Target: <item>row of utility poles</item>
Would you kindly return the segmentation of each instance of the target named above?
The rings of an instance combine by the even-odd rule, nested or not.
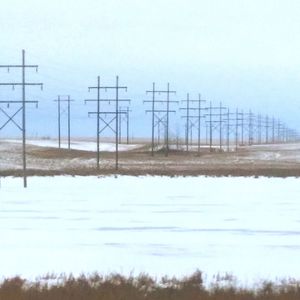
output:
[[[61,149],[62,147],[62,119],[65,114],[67,115],[67,139],[68,149],[71,150],[71,102],[75,102],[70,97],[70,95],[58,95],[56,99],[53,101],[57,103],[57,114],[58,144],[58,148]],[[122,124],[126,123],[126,143],[129,144],[129,130],[130,120],[129,115],[131,111],[128,106],[126,107],[119,107],[119,144],[122,143]],[[87,102],[92,100],[90,98],[84,101]],[[105,127],[102,131],[100,130],[99,134],[106,129]],[[66,107],[64,107],[63,103],[67,103]],[[96,145],[99,145],[98,141]],[[96,122],[100,121],[100,119]]]
[[[115,134],[116,156],[116,171],[118,168],[118,147],[121,140],[121,123],[126,121],[127,125],[127,143],[129,143],[129,113],[132,111],[127,107],[118,106],[122,103],[131,101],[128,99],[123,99],[118,96],[121,90],[127,91],[127,86],[119,86],[119,78],[117,75],[116,80],[116,84],[111,86],[100,86],[100,77],[98,77],[97,86],[90,86],[88,91],[96,89],[97,93],[97,99],[86,99],[85,102],[96,102],[97,106],[96,111],[89,112],[89,116],[96,115],[97,123],[97,167],[99,170],[100,152],[100,135],[106,128],[110,129]],[[22,64],[0,65],[0,69],[7,69],[8,73],[11,69],[16,68],[21,70],[21,82],[10,82],[0,83],[0,86],[11,86],[13,90],[20,85],[22,93],[21,100],[3,99],[0,100],[0,111],[6,118],[3,124],[0,124],[0,131],[11,123],[17,127],[22,133],[22,159],[23,181],[23,185],[26,189],[27,185],[26,142],[26,106],[33,103],[37,108],[38,104],[38,100],[29,100],[26,96],[26,88],[30,86],[39,86],[43,89],[43,83],[27,82],[26,79],[26,70],[29,68],[33,68],[38,72],[38,65],[25,64],[25,50],[22,50]],[[61,148],[61,122],[62,116],[66,111],[62,106],[67,102],[68,134],[68,149],[71,149],[71,102],[75,101],[69,96],[60,95],[53,101],[57,102],[58,130],[58,147]],[[102,91],[106,92],[111,89],[116,93],[110,98],[104,98],[100,97],[100,91]],[[104,102],[105,103],[114,104],[114,108],[104,111],[100,109],[100,104]],[[10,113],[8,109],[14,106],[14,112]],[[21,113],[21,123],[17,118]],[[110,120],[107,120],[107,116],[109,116]],[[113,122],[116,125],[113,127]]]
[[[220,151],[229,150],[234,139],[235,150],[240,145],[248,144],[248,145],[265,143],[286,142],[298,140],[299,136],[297,132],[288,128],[279,120],[268,116],[256,115],[251,112],[245,113],[239,110],[231,111],[221,103],[216,106],[204,99],[199,94],[194,99],[188,94],[181,102],[183,106],[179,108],[183,113],[182,117],[185,121],[185,147],[187,152],[194,146],[193,129],[197,129],[197,151],[199,155],[203,144],[211,151],[215,151],[216,142],[214,143],[216,132],[218,136],[218,147]],[[126,135],[129,144],[129,107],[130,99],[120,97],[121,92],[127,92],[127,86],[120,85],[118,75],[114,84],[108,86],[102,84],[98,75],[96,85],[88,87],[88,91],[96,91],[96,97],[84,101],[96,104],[87,116],[96,116],[97,158],[97,169],[100,170],[100,136],[106,129],[115,135],[115,169],[118,170],[119,164],[119,143],[121,143],[122,128],[121,124],[126,122],[127,126]],[[38,86],[43,88],[43,83],[27,82],[26,77],[26,69],[31,68],[38,70],[38,65],[25,64],[25,51],[22,49],[22,64],[8,65],[0,65],[0,69],[7,69],[8,73],[12,68],[21,69],[21,81],[0,83],[0,86],[11,86],[14,90],[16,86],[21,86],[21,100],[4,99],[0,100],[0,112],[5,115],[6,121],[0,127],[0,131],[10,123],[14,124],[22,133],[22,154],[24,187],[27,187],[26,144],[26,106],[30,104],[38,105],[38,101],[33,99],[27,99],[26,94],[27,86]],[[154,82],[151,89],[146,91],[146,95],[151,95],[150,99],[143,100],[146,105],[151,104],[150,108],[146,109],[146,113],[151,113],[152,120],[151,139],[151,156],[155,154],[155,148],[160,142],[161,131],[164,132],[165,155],[168,156],[170,149],[170,115],[176,113],[174,105],[178,106],[179,102],[171,98],[177,93],[170,88],[169,82],[165,89],[157,89]],[[68,95],[60,95],[54,100],[57,104],[58,145],[61,149],[61,140],[62,116],[67,112],[68,149],[71,149],[71,104],[74,100]],[[203,126],[206,130],[205,143],[203,143],[202,130]],[[10,113],[6,108],[15,107],[14,113]],[[21,121],[16,119],[21,113]],[[157,137],[155,137],[155,129],[157,129]]]
[[[192,147],[197,146],[198,156],[202,146],[209,147],[210,152],[218,150],[221,151],[230,151],[233,145],[236,152],[238,147],[247,144],[247,145],[269,143],[290,142],[299,140],[299,134],[294,130],[289,129],[281,121],[267,115],[263,117],[261,114],[255,115],[251,110],[246,113],[237,109],[232,111],[221,103],[217,106],[213,106],[211,100],[208,105],[206,100],[201,98],[200,93],[196,99],[191,99],[189,92],[183,101],[184,106],[179,108],[183,113],[182,117],[185,121],[185,147],[187,152],[191,150],[195,151]],[[145,94],[151,93],[152,100],[144,100],[144,103],[151,103],[151,109],[146,109],[146,113],[152,113],[151,148],[151,154],[153,157],[156,147],[160,147],[160,141],[161,127],[164,132],[164,139],[165,155],[168,156],[170,148],[170,142],[169,113],[176,113],[176,109],[170,109],[170,104],[178,104],[178,101],[170,100],[170,95],[175,93],[175,91],[170,91],[170,87],[167,83],[167,90],[156,90],[153,82],[152,89]],[[203,138],[201,135],[201,129],[205,127],[205,143],[203,143]],[[197,131],[197,140],[193,139],[193,131],[194,127]],[[162,95],[166,93],[165,99],[157,98],[157,95]],[[155,139],[155,128],[157,128],[157,136]]]

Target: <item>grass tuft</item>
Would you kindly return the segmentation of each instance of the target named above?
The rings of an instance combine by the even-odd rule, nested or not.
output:
[[[241,288],[236,285],[236,279],[230,275],[223,276],[216,276],[214,282],[209,287],[205,287],[201,271],[197,271],[189,276],[181,278],[171,277],[164,276],[159,280],[146,274],[125,276],[115,273],[104,276],[97,273],[89,275],[83,274],[77,277],[63,274],[58,276],[51,274],[38,278],[35,282],[30,282],[20,277],[5,279],[0,283],[0,300],[300,300],[300,282],[292,279],[282,281],[278,283],[267,281],[263,282],[254,288]]]

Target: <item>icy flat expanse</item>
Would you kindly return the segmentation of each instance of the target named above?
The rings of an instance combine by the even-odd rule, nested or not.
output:
[[[71,141],[71,149],[77,150],[88,151],[97,151],[97,146],[96,142],[88,141],[84,141],[74,140],[76,141]],[[27,145],[29,145],[41,147],[58,148],[58,142],[57,140],[47,139],[28,139],[26,142]],[[104,142],[100,142],[100,151],[110,152],[114,152],[115,150],[115,143]],[[131,144],[119,144],[119,151],[128,151],[141,147],[141,145]],[[10,139],[6,140],[2,140],[2,142],[10,143],[14,143],[21,144],[23,140],[13,139]],[[68,147],[68,143],[66,140],[62,140],[61,144],[61,148],[67,149]]]
[[[300,278],[299,258],[300,246],[300,179],[292,178],[283,179],[277,178],[230,178],[180,177],[176,178],[160,177],[139,177],[119,176],[117,177],[39,177],[29,178],[29,186],[26,190],[22,188],[22,180],[18,178],[2,178],[0,192],[0,276],[10,276],[20,274],[30,278],[49,272],[71,272],[76,273],[97,271],[104,273],[114,271],[126,274],[133,270],[135,274],[143,271],[154,275],[171,274],[180,275],[190,273],[198,268],[210,276],[219,272],[231,272],[245,283],[258,278],[293,277]]]

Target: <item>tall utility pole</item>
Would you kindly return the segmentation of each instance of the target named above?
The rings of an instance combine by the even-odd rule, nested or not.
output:
[[[68,149],[70,150],[71,146],[70,148],[71,141],[70,143],[71,137],[70,139],[71,133],[71,121],[70,110],[71,110],[70,106],[70,102],[72,102],[75,100],[71,100],[70,95],[65,96],[59,95],[58,94],[58,98],[53,102],[57,102],[58,118],[58,147],[61,148],[61,118],[62,114],[66,111],[61,109],[61,103],[63,102],[67,102],[67,114],[68,120],[67,124],[68,130]]]
[[[130,111],[128,106],[127,108],[127,113],[126,111],[127,121],[127,136],[126,134],[127,138],[127,144],[129,144],[129,126],[130,122],[128,121],[130,121],[129,114],[131,111],[131,109]]]
[[[278,119],[276,128],[277,130],[276,129],[277,133],[277,143],[280,143],[280,134],[281,124],[280,119]]]
[[[126,123],[126,143],[129,144],[129,114],[131,111],[128,106],[126,107],[120,107],[119,110],[119,143],[123,142],[122,141],[122,124],[124,120]]]
[[[252,145],[253,143],[253,135],[254,131],[253,133],[254,121],[254,115],[251,110],[249,110],[248,117],[248,145]]]
[[[210,100],[209,113],[209,138],[210,152],[212,152],[212,108],[213,110],[212,106],[212,102]]]
[[[268,115],[266,115],[265,120],[265,143],[268,144],[269,142],[269,128],[271,127],[269,123],[269,119]]]
[[[235,132],[235,136],[236,136],[235,140],[236,152],[238,149],[238,135],[239,131],[238,130],[239,126],[243,125],[242,124],[238,122],[243,120],[242,119],[240,116],[242,114],[237,110],[239,109],[236,109],[236,113],[235,128],[236,126]]]
[[[154,156],[154,136],[155,118],[155,102],[157,102],[156,98],[155,100],[156,93],[155,86],[155,82],[153,82],[152,89],[152,91],[146,91],[146,93],[152,93],[152,101],[145,100],[144,103],[149,102],[153,103],[152,104],[152,108],[151,110],[152,116],[152,134],[151,151],[151,155]],[[158,137],[159,139],[160,132],[158,132]],[[158,123],[158,130],[160,129]]]
[[[1,126],[0,130],[6,126],[10,121],[14,124],[21,130],[22,134],[22,147],[23,169],[23,185],[25,189],[27,186],[27,175],[26,168],[27,170],[26,161],[26,104],[38,104],[38,101],[30,101],[26,100],[26,86],[39,86],[43,89],[43,83],[38,83],[26,82],[25,72],[27,68],[35,68],[37,73],[38,69],[38,65],[26,65],[25,60],[25,50],[22,50],[22,63],[18,65],[19,64],[13,65],[0,65],[0,68],[4,68],[8,70],[8,72],[13,68],[21,69],[22,73],[22,78],[21,82],[5,83],[0,83],[0,86],[12,86],[13,90],[17,86],[22,87],[22,101],[12,101],[8,100],[0,101],[0,103],[5,103],[8,105],[12,103],[21,105],[21,109],[20,107],[13,116],[9,116],[8,114],[3,111],[5,110],[1,108],[1,111],[8,117],[8,121]],[[14,119],[14,118],[19,112],[22,112],[22,121],[20,126]]]
[[[203,110],[207,110],[207,108],[203,108],[202,105],[203,102],[207,102],[205,101],[207,100],[201,99],[201,94],[198,95],[198,99],[193,100],[189,98],[189,94],[187,94],[187,99],[182,101],[182,102],[186,102],[186,107],[180,108],[180,110],[184,110],[186,114],[186,115],[182,116],[182,118],[186,119],[186,151],[188,151],[189,141],[189,127],[191,127],[191,143],[192,141],[192,127],[196,125],[197,122],[198,128],[198,143],[197,141],[198,149],[198,155],[200,154],[201,140],[201,119],[205,117],[202,113]],[[199,104],[197,106],[193,106],[191,107],[190,103],[195,103]],[[192,111],[198,114],[191,115],[191,111]],[[195,122],[192,121],[195,120]]]
[[[226,117],[227,133],[227,151],[229,151],[230,142],[230,138],[231,128],[234,128],[235,142],[235,148],[236,152],[238,148],[238,140],[239,132],[239,128],[242,125],[240,121],[242,121],[242,119],[240,116],[240,114],[237,108],[235,113],[230,113],[229,109],[228,109],[226,114],[227,118]]]
[[[262,140],[262,123],[261,116],[259,113],[257,116],[257,138],[258,144],[261,144]]]
[[[244,127],[243,121],[244,123],[244,114],[243,112],[239,112],[238,108],[236,109],[235,118],[235,150],[237,151],[239,143],[239,127],[241,127],[241,135],[243,134],[242,131],[243,129],[244,131],[243,125]]]
[[[190,116],[190,104],[189,93],[187,93],[187,98],[186,100],[182,100],[182,102],[186,102],[186,107],[182,108],[179,109],[181,110],[185,110],[187,115],[182,117],[186,119],[185,125],[186,133],[185,142],[186,140],[186,150],[188,153],[189,147],[189,134]]]
[[[86,99],[84,103],[91,102],[97,102],[97,111],[93,111],[88,113],[88,115],[96,115],[97,121],[97,168],[99,171],[100,165],[100,134],[106,129],[110,129],[115,135],[115,169],[118,170],[119,164],[119,114],[123,114],[126,112],[119,111],[119,103],[126,102],[130,102],[130,99],[119,99],[119,91],[123,90],[127,91],[127,86],[119,86],[119,78],[120,77],[116,76],[116,82],[115,86],[100,86],[100,77],[98,76],[97,86],[93,86],[89,87],[89,91],[95,89],[97,90],[97,99]],[[107,98],[100,98],[100,91],[105,89],[105,93],[108,90],[115,91],[115,97]],[[103,102],[110,104],[114,104],[115,107],[111,109],[106,111],[100,110],[100,103]],[[101,128],[101,122],[105,125]],[[113,122],[115,122],[115,127],[113,127]],[[110,116],[109,120],[105,119]]]
[[[215,107],[213,107],[211,102],[210,100],[210,105],[207,109],[209,110],[209,113],[205,115],[208,116],[209,116],[209,121],[206,121],[209,123],[210,139],[210,152],[212,152],[212,139],[213,131],[213,124],[218,124],[219,126],[219,143],[220,151],[222,148],[222,124],[225,122],[222,117],[228,115],[222,111],[227,109],[221,105],[223,104],[220,101],[220,105]],[[218,113],[213,113],[215,109],[216,111],[217,109]],[[213,117],[217,117],[217,120],[213,119]]]
[[[176,94],[176,91],[170,90],[170,86],[168,82],[167,86],[167,90],[155,90],[155,83],[153,83],[152,90],[147,90],[145,94],[152,94],[152,100],[144,100],[143,103],[152,103],[152,107],[150,110],[146,110],[146,113],[152,113],[152,136],[151,155],[154,156],[154,131],[156,124],[158,127],[160,123],[165,124],[165,141],[166,143],[165,156],[168,156],[169,150],[169,114],[177,112],[174,110],[170,110],[170,104],[179,102],[177,101],[170,100],[170,94]],[[156,99],[157,94],[159,95],[164,94],[166,95],[166,99]],[[163,108],[157,108],[157,104],[163,105]],[[159,120],[155,124],[155,119]]]
[[[276,143],[275,142],[275,119],[276,118],[272,117],[272,144]]]
[[[222,126],[224,122],[222,117],[224,114],[223,115],[223,110],[227,110],[225,109],[227,108],[222,106],[222,102],[220,102],[219,111],[219,138],[220,150],[222,150]]]
[[[281,126],[281,139],[284,144],[286,141],[286,127],[284,123],[282,123]]]
[[[97,86],[93,87],[89,87],[89,93],[91,89],[97,89],[97,98],[95,99],[87,99],[85,100],[85,104],[88,102],[95,102],[97,103],[96,118],[97,122],[96,127],[97,134],[96,132],[97,154],[97,170],[101,169],[100,168],[100,117],[100,86],[100,76],[97,76]]]
[[[206,117],[202,113],[202,111],[206,111],[207,109],[208,108],[203,108],[201,104],[206,102],[206,100],[202,99],[201,98],[201,94],[198,94],[198,110],[197,108],[198,113],[197,118],[198,116],[198,155],[200,155],[201,139],[201,119]]]
[[[193,145],[193,128],[196,127],[196,124],[192,121],[191,120],[189,128],[190,132],[190,143],[192,147]]]
[[[239,113],[238,114],[238,109],[236,109],[236,123],[235,127],[236,125],[235,134],[236,138],[235,138],[236,152],[238,148],[238,128],[239,124],[238,121],[239,121],[238,117]]]
[[[235,141],[235,148],[236,152],[238,150],[239,138],[239,127],[242,127],[242,120],[243,120],[241,116],[242,115],[237,108],[235,113],[230,113],[228,109],[227,114],[227,150],[229,150],[229,131],[231,127],[234,127]],[[233,123],[230,123],[230,121],[233,121]],[[233,116],[231,119],[230,116]]]
[[[230,111],[228,107],[227,112],[226,126],[227,128],[227,152],[231,151],[230,150],[230,131],[231,127],[230,120]]]
[[[240,113],[241,119],[241,144],[244,145],[244,114],[243,109]]]

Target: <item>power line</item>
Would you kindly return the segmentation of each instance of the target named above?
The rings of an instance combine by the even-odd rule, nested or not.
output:
[[[222,102],[220,102],[220,105],[215,107],[212,106],[212,102],[210,100],[210,104],[207,110],[209,110],[209,113],[204,116],[209,116],[209,120],[205,122],[209,123],[209,137],[210,135],[209,144],[209,148],[211,153],[212,151],[212,146],[213,140],[212,142],[213,136],[213,125],[214,123],[219,124],[219,143],[220,151],[222,148],[222,125],[224,122],[222,116],[226,116],[227,115],[222,112],[227,108],[222,106]],[[218,120],[213,120],[213,117],[218,117]],[[216,110],[220,111],[218,113],[214,113],[215,109]]]
[[[122,123],[123,121],[126,122],[126,143],[129,144],[129,128],[130,122],[129,113],[133,111],[131,110],[130,110],[128,106],[126,107],[120,107],[119,110],[119,143],[123,142],[122,141]]]
[[[22,133],[22,148],[23,170],[23,185],[25,189],[27,186],[27,176],[26,153],[26,104],[34,104],[38,105],[38,101],[31,100],[31,101],[26,100],[26,86],[39,86],[43,89],[43,84],[41,83],[26,82],[25,71],[28,68],[35,68],[37,73],[38,69],[38,65],[25,65],[25,50],[22,50],[22,64],[10,65],[0,65],[0,68],[6,68],[8,72],[13,68],[20,69],[22,70],[22,81],[20,82],[4,83],[0,83],[0,86],[12,86],[14,91],[16,85],[22,87],[22,101],[16,101],[4,100],[0,103],[5,103],[9,106],[11,104],[18,104],[22,106],[11,116],[6,113],[2,107],[1,111],[5,114],[8,119],[8,121],[3,124],[0,129],[3,129],[8,123],[12,122]],[[22,120],[21,125],[17,123],[14,119],[19,112],[22,112]]]
[[[183,115],[182,118],[186,119],[186,151],[190,150],[189,149],[189,126],[191,130],[190,136],[191,134],[191,143],[192,141],[192,128],[198,124],[198,142],[197,140],[198,155],[200,154],[201,140],[201,119],[206,117],[202,113],[202,111],[207,110],[207,108],[203,108],[201,104],[207,100],[201,99],[201,94],[198,95],[198,99],[193,100],[189,98],[189,94],[188,92],[186,100],[182,100],[182,102],[186,102],[186,107],[183,107],[179,109],[185,111],[186,115]],[[190,103],[196,103],[199,105],[195,106],[191,106]],[[190,114],[194,112],[198,114]]]
[[[170,104],[173,103],[178,103],[178,101],[170,100],[170,95],[172,94],[176,94],[176,91],[174,91],[170,90],[170,85],[168,82],[166,90],[156,90],[155,87],[155,83],[153,83],[152,88],[152,90],[150,90],[146,91],[146,94],[152,94],[152,100],[145,100],[142,102],[147,103],[152,103],[152,107],[150,110],[146,110],[146,113],[151,112],[152,114],[152,136],[151,151],[151,155],[154,156],[154,129],[157,124],[158,127],[160,123],[165,123],[165,132],[166,134],[165,139],[166,147],[165,152],[165,156],[168,156],[169,150],[169,114],[172,113],[176,113],[176,111],[172,110],[170,110]],[[166,95],[166,99],[156,99],[156,94],[161,95],[161,94],[165,94]],[[157,109],[155,105],[158,103],[166,106],[161,109]],[[159,122],[155,124],[155,119]],[[163,117],[159,116],[164,113]],[[162,121],[165,119],[165,122]]]
[[[93,86],[89,87],[89,91],[96,89],[97,91],[97,99],[86,99],[85,102],[97,102],[97,112],[93,111],[88,113],[88,115],[96,115],[97,121],[97,168],[99,171],[100,165],[100,134],[107,128],[111,130],[115,135],[115,169],[118,170],[119,164],[119,115],[126,113],[119,110],[119,103],[126,102],[130,102],[130,99],[119,99],[119,91],[123,90],[127,91],[127,86],[119,86],[119,78],[120,77],[116,76],[116,82],[115,86],[101,86],[100,81],[100,75],[97,79],[97,86]],[[114,90],[116,94],[114,98],[101,98],[100,93],[101,89],[107,92],[107,90]],[[100,108],[100,103],[103,102],[110,104],[115,104],[115,108],[111,110],[103,111]],[[101,129],[101,120],[104,124]],[[115,122],[115,126],[113,129],[112,123]],[[107,122],[106,117],[110,117]]]
[[[57,102],[58,110],[58,147],[61,148],[61,115],[66,111],[62,110],[61,109],[61,103],[63,102],[67,102],[67,109],[68,123],[67,121],[68,129],[68,148],[70,151],[70,143],[71,127],[70,104],[70,102],[72,102],[75,100],[71,100],[70,95],[65,96],[65,97],[61,95],[58,95],[58,99],[54,100],[54,102]]]
[[[242,122],[239,121],[243,121],[242,117],[240,117],[241,115],[237,108],[235,113],[230,113],[229,109],[227,109],[227,114],[226,112],[227,118],[226,120],[227,124],[227,151],[229,151],[230,137],[230,130],[233,126],[234,130],[235,140],[235,148],[236,152],[238,150],[239,140],[239,127],[243,126],[242,125]],[[231,123],[231,121],[234,121],[234,123]],[[232,116],[233,116],[233,118],[229,117]]]

